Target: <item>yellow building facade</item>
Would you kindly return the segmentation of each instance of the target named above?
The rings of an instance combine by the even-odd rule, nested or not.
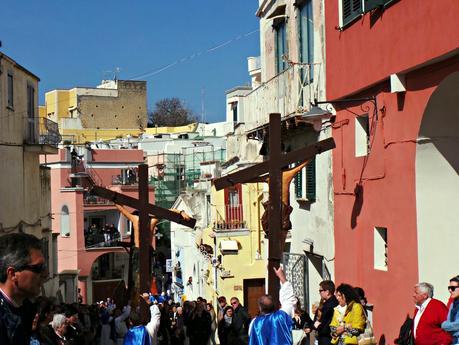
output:
[[[247,307],[251,315],[255,316],[257,312],[256,300],[265,292],[265,279],[267,275],[267,269],[266,252],[268,244],[261,226],[261,218],[263,211],[261,203],[264,196],[263,185],[258,183],[239,185],[232,189],[217,191],[212,187],[212,225],[202,234],[202,243],[215,249],[214,262],[209,262],[207,272],[207,285],[205,291],[205,296],[212,299],[216,304],[216,299],[220,296],[225,296],[228,301],[232,297],[237,297],[243,305]]]

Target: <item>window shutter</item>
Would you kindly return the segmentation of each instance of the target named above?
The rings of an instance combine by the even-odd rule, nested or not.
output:
[[[342,0],[342,8],[343,22],[343,26],[347,25],[362,14],[362,0]]]
[[[315,159],[314,157],[306,166],[306,198],[310,201],[315,201],[316,199],[316,178]]]
[[[295,194],[296,198],[302,198],[302,177],[303,170],[301,170],[296,174],[295,181]]]
[[[364,4],[363,11],[365,13],[369,12],[379,7],[382,7],[385,3],[387,1],[383,0],[364,0]]]

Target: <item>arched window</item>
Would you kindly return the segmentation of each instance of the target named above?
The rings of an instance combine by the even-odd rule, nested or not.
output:
[[[66,237],[70,236],[70,221],[69,210],[67,206],[65,205],[63,205],[61,210],[60,227],[60,234],[62,237]]]

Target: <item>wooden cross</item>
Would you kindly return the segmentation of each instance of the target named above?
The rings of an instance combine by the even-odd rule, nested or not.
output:
[[[282,168],[291,164],[306,161],[312,158],[317,154],[334,148],[335,144],[333,138],[329,138],[309,146],[284,154],[281,151],[281,116],[277,113],[270,114],[269,127],[269,160],[263,162],[242,170],[214,180],[215,190],[220,190],[234,185],[240,183],[247,183],[259,180],[259,177],[268,174],[269,178],[269,202],[268,215],[269,231],[268,238],[269,242],[268,265],[268,293],[272,296],[275,301],[279,300],[278,291],[278,282],[273,267],[278,268],[280,263],[284,244],[279,247],[279,241],[282,229],[282,203],[281,199],[282,191]]]
[[[148,167],[145,163],[138,166],[139,194],[139,198],[137,199],[128,196],[96,185],[90,180],[91,192],[98,196],[118,204],[130,207],[139,210],[139,274],[140,284],[139,288],[140,292],[145,292],[150,291],[151,273],[150,240],[149,242],[150,230],[150,214],[153,214],[156,218],[169,220],[189,227],[193,229],[197,220],[192,218],[186,219],[177,213],[149,203]],[[149,313],[146,303],[141,303],[141,314],[143,321]],[[132,238],[131,236],[131,247],[133,247]]]

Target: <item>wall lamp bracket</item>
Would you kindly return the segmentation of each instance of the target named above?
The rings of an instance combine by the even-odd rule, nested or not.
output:
[[[364,111],[368,112],[370,108],[362,106],[364,103],[371,102],[374,106],[376,116],[376,120],[378,116],[378,111],[377,100],[376,96],[369,96],[371,97],[355,98],[342,99],[332,100],[319,101],[315,98],[313,104],[311,101],[311,106],[317,106],[320,104],[324,104],[337,105],[351,103],[349,104],[356,103],[362,103],[361,108]]]

